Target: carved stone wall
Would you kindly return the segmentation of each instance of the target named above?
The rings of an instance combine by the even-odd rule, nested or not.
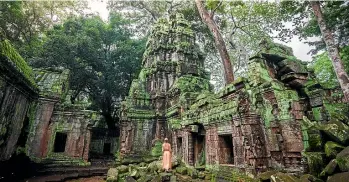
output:
[[[38,96],[38,90],[36,85],[33,81],[33,77],[31,68],[26,63],[23,59],[10,44],[7,40],[1,40],[0,43],[0,161],[8,160],[15,151],[17,147],[17,143],[23,127],[24,122],[28,122],[28,111],[31,104]]]
[[[69,158],[79,159],[87,161],[89,154],[91,136],[90,125],[98,119],[96,112],[83,109],[84,105],[82,104],[71,104],[69,97],[69,89],[68,84],[69,70],[35,70],[35,78],[40,90],[40,97],[31,108],[34,114],[30,119],[31,121],[30,130],[27,141],[27,152],[32,159],[39,161],[42,159],[51,158],[60,158],[64,157]],[[62,145],[60,150],[56,152],[57,145]],[[57,135],[59,137],[64,136],[61,140],[56,139]]]

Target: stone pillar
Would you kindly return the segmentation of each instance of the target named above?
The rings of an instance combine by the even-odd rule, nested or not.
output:
[[[193,139],[193,135],[192,133],[188,133],[188,164],[190,165],[194,165],[194,148]]]
[[[54,142],[49,142],[51,139],[53,137],[51,136],[55,134],[54,129],[54,123],[50,123],[48,127],[47,131],[44,135],[45,141],[43,141],[47,143],[47,145],[42,147],[41,150],[41,155],[45,157],[46,156],[47,156],[49,151],[53,149],[54,145]]]
[[[219,149],[218,140],[217,127],[215,126],[209,126],[206,130],[206,165],[211,165],[218,164],[219,160],[218,149]]]
[[[47,133],[49,128],[49,123],[53,112],[54,106],[57,101],[48,99],[40,98],[37,107],[34,121],[31,130],[30,129],[31,134],[30,134],[28,139],[29,151],[28,151],[30,155],[40,158],[45,157],[46,153],[46,148],[48,144],[48,137]]]
[[[83,160],[88,161],[89,155],[89,151],[91,139],[91,133],[90,128],[86,130],[86,133],[84,138],[84,142],[85,142],[82,156]]]

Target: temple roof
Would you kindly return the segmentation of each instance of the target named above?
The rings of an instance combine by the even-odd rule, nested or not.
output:
[[[68,85],[69,77],[69,70],[67,69],[62,70],[46,69],[34,69],[34,72],[35,80],[39,88],[40,92],[40,96],[45,97],[57,99],[60,99],[64,97],[68,90],[69,84]]]

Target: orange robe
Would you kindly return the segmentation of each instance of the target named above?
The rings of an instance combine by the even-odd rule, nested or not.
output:
[[[163,169],[167,170],[171,169],[172,166],[171,161],[171,145],[168,143],[164,143],[162,147],[163,154],[163,158],[162,165]]]

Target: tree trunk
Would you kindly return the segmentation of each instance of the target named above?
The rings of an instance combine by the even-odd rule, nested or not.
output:
[[[233,68],[231,64],[230,58],[224,41],[222,35],[221,35],[217,26],[213,18],[208,12],[205,8],[201,0],[195,0],[196,5],[202,19],[208,27],[214,36],[216,47],[218,50],[221,58],[223,62],[225,77],[226,85],[234,81]]]
[[[327,28],[325,20],[324,20],[319,1],[310,1],[313,10],[316,17],[324,40],[326,44],[328,53],[330,58],[331,58],[332,64],[338,80],[344,95],[346,102],[349,102],[349,79],[348,75],[345,70],[341,59],[340,57],[338,48],[335,43],[331,30]]]

